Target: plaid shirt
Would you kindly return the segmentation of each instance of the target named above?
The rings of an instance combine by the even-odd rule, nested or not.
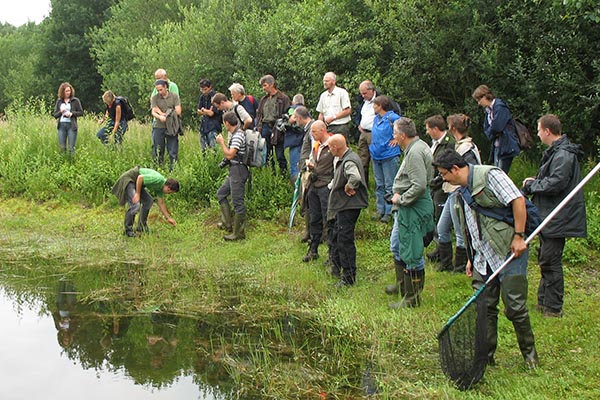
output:
[[[496,254],[488,241],[480,236],[477,220],[476,212],[465,203],[465,213],[466,223],[469,233],[472,247],[474,251],[474,267],[482,276],[486,276],[486,264],[489,264],[492,271],[496,270],[502,265],[508,254]],[[508,207],[511,207],[511,202],[516,199],[523,196],[519,190],[508,176],[500,170],[493,169],[489,173],[487,179],[488,184],[487,188],[491,190],[498,200]]]

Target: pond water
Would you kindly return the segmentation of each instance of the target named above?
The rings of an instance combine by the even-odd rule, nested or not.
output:
[[[156,313],[132,316],[120,315],[107,304],[89,308],[77,302],[78,293],[71,281],[57,280],[56,304],[49,304],[40,296],[3,287],[0,277],[0,310],[2,349],[0,399],[96,399],[197,399],[214,400],[230,398],[228,391],[221,388],[218,381],[219,368],[211,378],[212,384],[203,382],[200,377],[207,372],[197,370],[203,363],[195,351],[188,353],[192,357],[182,357],[181,352],[186,352],[197,343],[183,343],[191,338],[179,338],[179,327],[193,327],[197,321]]]

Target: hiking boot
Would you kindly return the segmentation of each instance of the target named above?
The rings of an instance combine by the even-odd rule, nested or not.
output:
[[[555,312],[548,309],[546,309],[543,311],[543,315],[544,317],[557,318],[562,318],[563,314],[563,312],[561,311]]]
[[[130,237],[137,237],[137,234],[132,230],[125,230],[124,233],[125,236]]]
[[[391,216],[390,214],[386,214],[381,217],[380,222],[385,223],[389,223],[391,220]]]
[[[310,249],[307,254],[303,257],[302,261],[305,262],[309,262],[318,259],[319,256],[318,253],[314,252],[313,253]]]

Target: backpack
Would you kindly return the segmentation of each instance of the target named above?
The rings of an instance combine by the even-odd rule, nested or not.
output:
[[[519,119],[514,119],[514,125],[520,148],[524,150],[528,150],[532,148],[534,144],[533,138],[526,125]]]
[[[121,96],[116,96],[115,99],[118,100],[121,106],[122,110],[122,118],[127,121],[129,121],[135,118],[135,116],[133,108],[130,103],[127,97]]]
[[[502,221],[514,227],[514,220],[512,207],[506,207],[488,208],[480,206],[472,197],[471,191],[465,186],[459,188],[460,193],[465,202],[473,209],[480,214]],[[525,227],[525,235],[530,236],[541,223],[537,207],[525,196],[526,209],[527,215]]]
[[[246,150],[243,156],[242,163],[250,167],[262,167],[266,164],[267,148],[266,142],[259,132],[252,129],[247,129],[244,131],[245,135]]]

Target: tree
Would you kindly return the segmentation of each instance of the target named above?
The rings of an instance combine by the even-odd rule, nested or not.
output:
[[[114,5],[117,0],[73,0],[69,1],[51,0],[51,11],[49,16],[42,24],[45,31],[45,40],[40,61],[37,66],[38,75],[45,85],[45,89],[50,92],[55,92],[60,83],[66,81],[70,82],[76,89],[76,95],[80,98],[85,109],[98,111],[102,109],[100,96],[101,96],[102,77],[98,72],[95,63],[90,54],[91,43],[87,35],[93,27],[99,26],[110,17],[109,13],[110,7]]]

